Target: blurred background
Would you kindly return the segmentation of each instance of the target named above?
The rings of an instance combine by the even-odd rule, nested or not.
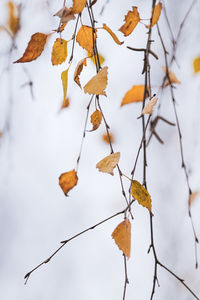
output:
[[[66,70],[71,51],[72,41],[68,43],[68,57],[66,62],[59,66],[51,66],[51,50],[57,34],[51,35],[43,53],[36,61],[24,64],[12,64],[23,55],[32,34],[38,32],[49,33],[58,27],[59,19],[52,16],[63,6],[63,1],[28,0],[13,2],[21,5],[20,29],[15,39],[15,45],[3,26],[7,27],[9,15],[7,1],[0,0],[0,199],[0,293],[3,300],[67,299],[78,300],[122,299],[124,280],[123,256],[111,237],[113,230],[123,219],[122,215],[115,218],[67,244],[51,261],[33,273],[26,286],[23,279],[26,273],[49,256],[60,245],[60,241],[64,240],[124,208],[125,202],[122,195],[118,173],[114,170],[115,176],[98,172],[96,163],[111,152],[109,146],[102,139],[105,129],[103,122],[97,131],[86,133],[78,174],[79,180],[78,184],[66,198],[58,183],[59,175],[75,168],[82,138],[88,103],[90,99],[73,81],[73,74],[78,61],[86,56],[86,52],[76,43],[73,62],[69,72],[68,88],[69,106],[61,111],[63,93],[60,76],[62,71]],[[191,224],[188,215],[188,192],[184,173],[182,168],[177,128],[159,121],[157,131],[164,142],[164,146],[153,137],[147,149],[147,177],[148,189],[152,198],[152,208],[154,215],[154,240],[159,260],[184,280],[198,296],[200,293],[200,271],[195,269],[194,240]],[[143,65],[143,53],[128,50],[126,46],[146,48],[147,30],[142,24],[138,24],[132,34],[126,38],[117,30],[122,26],[124,17],[132,6],[137,6],[141,17],[148,20],[151,10],[151,1],[140,0],[108,1],[98,0],[93,9],[98,28],[105,23],[115,32],[120,40],[125,42],[122,46],[116,45],[106,31],[99,30],[97,41],[99,52],[105,59],[103,66],[108,66],[108,76],[107,97],[100,97],[101,104],[114,139],[113,145],[115,152],[121,151],[120,166],[125,175],[130,175],[142,135],[141,120],[136,120],[141,112],[141,103],[135,103],[119,108],[124,94],[135,84],[144,84],[144,77],[141,73]],[[176,104],[181,128],[186,166],[189,172],[190,185],[195,192],[200,190],[199,170],[200,162],[199,150],[200,108],[199,102],[200,74],[193,74],[193,59],[200,55],[200,20],[199,16],[200,4],[198,0],[184,24],[177,47],[176,60],[171,68],[181,82],[175,89]],[[135,202],[133,209],[131,257],[128,261],[128,273],[129,283],[127,293],[127,299],[145,300],[150,298],[153,280],[154,264],[152,253],[146,254],[150,244],[149,212]],[[156,27],[152,28],[152,49],[158,55],[159,61],[150,56],[152,89],[162,103],[160,114],[171,122],[176,122],[168,87],[161,94],[159,88],[162,83],[164,58]],[[158,267],[158,276],[160,287],[156,287],[154,299],[158,300],[173,299],[193,299],[192,295],[174,278],[162,268]],[[171,27],[175,38],[192,1],[164,1]],[[170,32],[162,11],[159,23],[165,44],[171,59],[172,47]],[[200,199],[198,195],[192,205],[193,218],[198,238],[200,235]],[[80,79],[83,87],[96,72],[94,64],[88,60],[88,66],[83,69]],[[63,38],[69,41],[74,31],[75,21],[69,21],[63,33]],[[135,178],[142,183],[142,167],[143,163],[141,154],[136,171]],[[90,25],[86,9],[82,15],[83,25]],[[130,183],[124,178],[127,193]],[[87,129],[92,129],[89,118]],[[71,7],[71,1],[66,2],[67,7]],[[92,105],[90,115],[96,109]]]

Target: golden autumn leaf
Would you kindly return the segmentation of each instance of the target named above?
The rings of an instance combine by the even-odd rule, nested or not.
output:
[[[103,29],[105,29],[111,36],[115,42],[116,44],[121,45],[125,42],[120,42],[119,40],[112,30],[105,24],[103,24]]]
[[[181,83],[176,76],[171,70],[168,70],[168,73],[171,83],[181,84]],[[169,85],[170,84],[168,79],[166,79],[166,82],[165,87]],[[167,73],[167,70],[165,66],[162,67],[164,72]]]
[[[30,62],[36,59],[40,56],[44,49],[48,35],[41,33],[39,33],[39,32],[32,35],[27,47],[22,57],[13,63],[21,63]]]
[[[93,126],[92,130],[90,131],[93,131],[97,129],[98,129],[99,125],[100,126],[102,119],[102,113],[98,110],[97,110],[91,115],[90,119],[91,117],[91,122]]]
[[[16,35],[20,28],[20,6],[15,6],[12,1],[10,1],[6,4],[8,4],[9,18],[8,22],[8,26],[10,30],[14,36]]]
[[[87,65],[87,61],[85,57],[84,59],[83,59],[80,61],[78,63],[75,70],[74,75],[74,80],[78,85],[81,89],[80,79],[79,78],[81,72],[82,72],[84,64],[86,67]]]
[[[196,73],[200,72],[200,57],[196,57],[193,61],[193,67],[194,73]]]
[[[52,65],[57,65],[61,64],[66,61],[67,55],[67,41],[63,39],[59,38],[58,37],[54,43],[52,50],[51,61],[52,61]]]
[[[69,191],[77,185],[78,179],[77,173],[74,169],[70,171],[65,173],[62,173],[59,178],[59,184],[65,195],[67,196]]]
[[[101,95],[105,95],[106,97],[105,89],[107,85],[107,81],[108,67],[104,67],[96,74],[98,75],[93,76],[89,81],[84,87],[84,92],[90,94]]]
[[[155,7],[153,13],[152,22],[151,27],[152,27],[158,22],[161,12],[162,8],[162,4],[160,1]],[[150,28],[150,25],[146,25],[146,28]]]
[[[76,17],[75,18],[73,11],[72,13],[71,7],[69,10],[68,8],[64,6],[63,8],[59,10],[55,15],[54,13],[54,16],[58,16],[61,20],[62,25],[63,24],[67,24],[70,20],[74,20]]]
[[[145,89],[144,85],[135,85],[129,90],[128,90],[122,100],[121,105],[122,106],[130,103],[137,102],[142,102],[143,100]],[[149,90],[147,86],[147,88],[146,99],[148,96],[148,92]]]
[[[71,9],[73,13],[77,14],[81,13],[84,8],[86,4],[86,1],[88,0],[73,0],[73,5]]]
[[[69,98],[67,98],[63,100],[60,110],[62,110],[68,107],[70,104]]]
[[[158,99],[157,97],[153,97],[145,106],[143,110],[142,111],[143,116],[145,114],[149,114],[151,115],[153,111],[153,109],[155,105],[156,104]]]
[[[77,34],[76,39],[76,40],[83,49],[87,50],[90,54],[91,55],[93,55],[93,38],[95,42],[97,37],[96,30],[96,28],[94,34],[93,32],[93,28],[89,26],[82,25]]]
[[[129,258],[130,257],[131,243],[131,224],[127,217],[125,220],[118,225],[115,229],[112,234],[112,236],[120,250],[122,251],[124,255]]]
[[[119,31],[120,31],[126,36],[130,35],[139,22],[140,21],[140,17],[139,13],[137,9],[137,7],[133,6],[132,9],[132,11],[129,11],[127,15],[126,15],[124,20],[125,22],[125,24],[120,27]]]
[[[114,141],[114,138],[112,134],[110,133],[109,132],[109,136],[108,138],[108,134],[106,133],[102,135],[102,139],[106,144],[110,144],[111,141],[111,145]],[[110,141],[109,139],[110,137]]]
[[[194,192],[190,195],[188,203],[190,207],[191,205],[194,201],[198,195],[200,193],[196,191]]]
[[[61,73],[61,77],[63,89],[63,101],[65,101],[67,93],[68,78],[68,72],[69,68]]]
[[[150,195],[143,185],[141,185],[138,181],[134,180],[133,180],[131,184],[131,194],[135,200],[137,200],[139,204],[145,207],[151,212],[151,199]]]
[[[100,65],[102,65],[104,63],[105,59],[99,52],[98,54]],[[92,55],[88,52],[88,56],[96,67],[96,63],[95,60],[94,55],[90,56]]]
[[[117,165],[119,161],[120,157],[120,152],[115,152],[117,153],[113,153],[108,156],[107,156],[97,163],[96,168],[98,168],[100,172],[103,172],[108,173],[112,175],[114,175],[113,170]]]

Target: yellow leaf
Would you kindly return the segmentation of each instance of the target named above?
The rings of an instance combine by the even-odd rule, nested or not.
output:
[[[133,180],[131,184],[131,194],[135,200],[137,200],[139,204],[145,207],[151,212],[151,199],[150,195],[147,190],[146,190],[144,186],[141,185],[138,181],[134,180]]]
[[[90,80],[84,87],[84,92],[89,94],[104,95],[106,96],[105,89],[107,85],[107,79],[108,67],[104,67],[93,77]]]
[[[97,163],[96,168],[98,168],[100,172],[103,172],[108,173],[112,175],[114,175],[113,170],[117,165],[119,161],[120,157],[120,152],[115,152],[117,153],[113,153],[108,156],[107,156]]]
[[[155,7],[153,12],[152,23],[151,27],[152,27],[158,22],[161,12],[162,8],[162,4],[160,1]],[[150,25],[146,25],[146,28],[150,28]]]
[[[158,99],[157,97],[153,97],[145,106],[143,110],[142,111],[143,116],[145,114],[149,114],[151,115],[153,111],[153,109]]]
[[[75,70],[74,75],[74,80],[79,86],[81,88],[80,80],[79,78],[81,71],[82,73],[83,65],[87,66],[87,61],[85,57],[84,59],[83,59],[80,61],[78,63]]]
[[[67,98],[63,100],[60,110],[62,110],[68,107],[70,104],[69,98]]]
[[[145,89],[144,85],[135,85],[129,90],[128,90],[122,100],[121,105],[122,106],[126,104],[132,103],[135,102],[142,102],[143,100]],[[147,88],[146,99],[148,96],[148,86]]]
[[[118,225],[115,229],[112,234],[112,236],[115,241],[115,242],[119,248],[123,253],[125,255],[129,258],[130,257],[131,241],[131,226],[130,221],[126,218],[125,220]]]
[[[64,71],[61,73],[61,77],[63,88],[63,98],[64,100],[62,101],[65,101],[67,93],[68,78],[68,73],[69,67],[68,69]]]
[[[36,59],[40,56],[44,49],[48,35],[41,33],[37,33],[33,34],[24,53],[22,57],[16,61],[15,62],[15,63],[19,63],[30,62]]]
[[[93,38],[95,42],[97,37],[96,30],[96,28],[94,34],[93,32],[93,28],[88,26],[82,25],[77,34],[76,39],[76,40],[83,49],[87,50],[90,54],[91,55],[93,55]]]
[[[99,61],[101,66],[104,62],[105,60],[105,59],[102,55],[98,53]],[[95,59],[93,54],[91,57],[91,55],[88,51],[88,55],[91,60],[96,67],[96,64]]]
[[[52,65],[57,65],[61,64],[66,61],[67,55],[67,41],[63,39],[57,38],[55,42],[54,43],[52,50],[52,55],[51,57]]]
[[[20,6],[16,7],[15,6],[12,1],[9,1],[8,4],[9,15],[8,26],[10,30],[14,36],[16,35],[20,28]]]
[[[200,57],[196,57],[193,61],[193,67],[194,73],[196,73],[200,72]]]
[[[59,180],[59,184],[65,195],[67,196],[68,192],[75,186],[76,186],[78,181],[77,173],[74,169],[71,171],[67,172],[60,175]]]
[[[168,70],[168,73],[171,83],[181,84],[181,83],[176,76],[172,71]],[[169,85],[170,84],[168,79],[166,79],[166,82],[165,87]],[[167,76],[167,71],[166,67],[163,66],[163,70],[166,74]]]
[[[190,196],[189,199],[189,203],[188,203],[190,207],[191,205],[194,201],[198,195],[200,193],[196,191],[197,192],[193,192]]]
[[[62,25],[63,24],[67,24],[70,20],[74,20],[75,18],[74,14],[71,9],[68,9],[68,8],[64,6],[63,8],[59,10],[55,15],[54,13],[54,16],[58,16],[61,20]]]
[[[91,131],[93,131],[97,129],[98,129],[99,125],[100,126],[102,119],[102,113],[98,110],[96,110],[91,116],[91,122],[93,125],[93,127]]]
[[[121,45],[125,42],[120,42],[118,38],[117,37],[109,27],[105,24],[103,24],[103,29],[105,29],[111,36],[115,42],[116,43],[119,45]]]
[[[126,15],[124,20],[125,22],[125,24],[124,25],[120,27],[119,31],[120,31],[126,36],[130,35],[134,29],[137,25],[140,20],[140,16],[138,12],[137,7],[133,6],[132,9],[134,11],[129,11],[127,15]]]
[[[71,7],[73,13],[77,14],[81,13],[84,8],[86,4],[86,1],[88,0],[73,0],[73,4],[72,9]]]
[[[112,134],[110,133],[109,132],[109,136],[108,138],[108,134],[106,133],[102,135],[102,139],[106,144],[110,144],[111,141],[111,145],[114,141],[114,138]]]

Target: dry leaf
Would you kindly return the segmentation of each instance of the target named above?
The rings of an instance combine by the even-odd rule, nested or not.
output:
[[[84,8],[86,4],[86,1],[88,0],[73,0],[73,5],[71,9],[73,13],[77,14],[81,13]]]
[[[120,27],[119,31],[120,31],[126,36],[130,35],[134,29],[137,25],[140,20],[140,16],[138,12],[137,7],[133,6],[132,9],[134,11],[129,11],[127,15],[126,15],[124,20],[125,22],[125,24],[124,25]]]
[[[60,175],[59,180],[59,184],[65,195],[67,196],[68,192],[75,186],[76,186],[78,181],[77,173],[74,169],[71,171],[67,172]]]
[[[153,97],[145,106],[143,110],[142,111],[143,116],[144,114],[148,114],[152,115],[153,109],[158,99],[157,97]]]
[[[60,110],[62,110],[68,107],[70,104],[69,98],[67,98],[63,100]]]
[[[40,56],[44,49],[48,35],[41,33],[37,33],[33,34],[24,53],[22,57],[16,61],[15,62],[15,63],[19,63],[30,62],[36,59]]]
[[[63,101],[65,101],[67,93],[68,78],[68,72],[69,68],[61,73],[61,77],[63,89]]]
[[[77,34],[76,39],[76,40],[83,49],[87,50],[90,54],[91,55],[93,55],[93,40],[94,38],[94,43],[97,37],[96,30],[96,28],[94,34],[93,32],[93,28],[88,26],[82,25]]]
[[[52,65],[57,65],[61,64],[66,61],[67,55],[67,41],[63,39],[59,38],[58,37],[54,43],[52,50],[51,61],[52,61]]]
[[[125,42],[120,42],[118,38],[117,37],[109,27],[105,24],[103,24],[103,29],[105,29],[111,36],[115,42],[116,43],[119,45],[121,45]]]
[[[118,225],[115,229],[112,234],[112,236],[120,250],[122,250],[123,254],[127,256],[128,258],[130,257],[131,241],[131,225],[130,221],[126,218],[125,220]]]
[[[171,83],[174,83],[181,84],[181,83],[176,76],[172,71],[168,70],[168,73]],[[166,79],[166,82],[165,87],[169,85],[170,84],[168,79]],[[164,66],[162,67],[164,72],[166,73],[167,71],[166,67]]]
[[[114,138],[112,134],[110,133],[109,132],[109,136],[108,138],[108,134],[106,133],[102,135],[102,139],[105,143],[110,144],[111,141],[111,145],[114,141]],[[110,141],[109,139],[110,137]]]
[[[104,67],[96,75],[90,79],[88,83],[84,86],[84,92],[89,94],[104,95],[106,96],[105,89],[107,85],[107,81],[108,67]]]
[[[15,6],[12,1],[9,1],[8,4],[9,15],[8,26],[14,37],[16,35],[20,28],[20,6]]]
[[[194,201],[198,195],[200,193],[196,191],[197,192],[194,192],[190,195],[189,200],[188,202],[190,203],[188,203],[190,207],[191,205]]]
[[[100,126],[102,119],[102,113],[98,110],[96,110],[91,116],[91,122],[93,125],[93,127],[91,131],[93,131],[97,129],[98,129],[99,125]]]
[[[75,70],[74,75],[74,80],[79,86],[81,88],[80,80],[79,78],[81,71],[82,73],[83,65],[87,66],[87,61],[85,57],[84,59],[83,59],[80,61],[78,63]]]
[[[152,27],[158,22],[161,12],[162,8],[162,4],[160,1],[155,7],[153,13],[152,22],[151,27]],[[146,25],[146,28],[150,28],[150,25]]]
[[[135,102],[142,102],[143,100],[145,88],[144,85],[135,85],[129,90],[128,90],[122,100],[121,105],[122,106],[126,104],[132,103]],[[148,96],[148,92],[146,94],[146,99]],[[147,92],[148,90],[149,91],[148,87],[147,88]]]
[[[55,15],[54,13],[54,16],[58,16],[61,20],[62,25],[64,22],[65,24],[69,22],[70,20],[74,20],[76,17],[75,18],[74,14],[71,9],[66,8],[68,7],[63,7],[63,8],[59,10]]]
[[[99,61],[100,65],[102,65],[104,63],[105,59],[100,53],[98,53]],[[90,56],[92,55],[88,52],[88,56],[96,67],[96,64],[95,60],[94,55]]]
[[[133,179],[131,186],[131,194],[135,200],[137,200],[139,204],[145,207],[151,212],[151,199],[150,195],[143,185],[141,185],[138,181],[134,180]]]
[[[96,168],[98,168],[100,172],[103,172],[108,173],[112,175],[114,175],[113,170],[117,165],[119,161],[120,157],[120,152],[116,152],[116,153],[111,154],[108,156],[107,156],[97,163]]]
[[[200,72],[200,57],[196,57],[193,61],[193,67],[194,73],[196,73]]]

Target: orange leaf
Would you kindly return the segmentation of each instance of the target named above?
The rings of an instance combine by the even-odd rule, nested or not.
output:
[[[102,119],[102,113],[98,110],[96,110],[91,116],[91,122],[93,125],[93,129],[90,131],[93,131],[97,129],[98,129],[99,125],[100,126]]]
[[[200,72],[200,57],[196,57],[193,61],[193,67],[194,73],[196,73]]]
[[[121,45],[125,42],[120,42],[118,38],[117,37],[109,27],[105,24],[103,24],[103,29],[105,29],[111,36],[115,42],[116,43],[119,45]]]
[[[125,255],[129,258],[130,257],[131,241],[131,225],[130,221],[126,218],[125,220],[118,225],[115,229],[112,234],[112,236],[115,241],[115,242],[119,248],[123,253]]]
[[[104,95],[106,96],[105,89],[107,85],[107,79],[108,67],[104,67],[93,77],[90,80],[84,87],[84,92],[89,94]]]
[[[117,153],[113,153],[108,156],[107,156],[97,163],[96,168],[98,168],[100,172],[110,173],[108,174],[113,175],[114,175],[113,170],[117,165],[119,161],[120,157],[120,152],[115,152]]]
[[[105,59],[99,52],[98,54],[100,65],[102,65],[104,63]],[[95,60],[94,55],[90,56],[92,55],[88,52],[88,56],[96,67],[96,63]]]
[[[91,55],[93,55],[93,37],[95,42],[97,37],[96,30],[96,28],[94,34],[93,32],[93,28],[88,26],[82,25],[77,34],[76,39],[76,40],[83,49],[87,50],[90,54]]]
[[[68,8],[64,6],[63,8],[59,10],[55,15],[54,13],[54,16],[58,16],[61,20],[61,23],[64,24],[64,23],[67,24],[70,20],[74,20],[75,18],[74,14],[71,9],[68,9]]]
[[[65,195],[67,196],[68,192],[73,188],[74,188],[75,185],[76,187],[78,180],[77,173],[74,169],[71,171],[67,172],[60,175],[59,180],[59,184]]]
[[[127,15],[126,15],[124,20],[125,22],[125,24],[124,25],[120,27],[119,31],[120,31],[126,36],[130,35],[134,29],[137,25],[140,20],[140,16],[138,12],[137,7],[134,6],[132,7],[133,11],[129,11]]]
[[[16,7],[15,7],[12,1],[9,1],[8,4],[9,15],[8,26],[13,35],[15,36],[20,28],[20,6]]]
[[[129,90],[128,90],[122,100],[121,105],[122,106],[126,104],[132,103],[135,102],[142,102],[143,100],[145,89],[144,85],[135,85]],[[148,96],[148,86],[147,88],[146,99]]]
[[[87,61],[85,57],[84,59],[83,59],[80,61],[78,63],[75,70],[74,75],[74,80],[79,86],[81,89],[80,78],[79,80],[80,73],[81,73],[83,69],[83,65],[87,66]]]
[[[16,61],[14,62],[17,63],[21,63],[30,62],[36,59],[40,56],[44,49],[48,35],[41,33],[36,33],[32,35],[27,47],[22,57]]]
[[[84,8],[86,4],[86,1],[88,0],[73,0],[73,4],[72,9],[71,7],[73,13],[77,14],[81,13]]]
[[[52,50],[52,55],[51,57],[52,65],[57,65],[61,64],[66,61],[67,55],[67,41],[63,39],[59,38],[58,37],[54,43]]]
[[[151,212],[151,199],[150,195],[143,185],[141,185],[138,181],[134,180],[133,179],[131,186],[131,194],[135,200],[137,200],[139,204],[145,207]]]
[[[190,195],[189,200],[188,202],[190,203],[188,203],[190,207],[191,205],[194,201],[198,195],[200,193],[196,191],[197,192],[194,192]]]
[[[153,12],[152,23],[151,27],[152,27],[158,22],[161,12],[162,8],[162,4],[160,1],[155,7]],[[146,25],[146,28],[150,28],[150,25]]]
[[[67,98],[63,100],[60,110],[62,110],[68,107],[70,104],[69,98]]]
[[[148,114],[152,115],[153,109],[158,99],[157,97],[153,97],[145,106],[143,110],[142,111],[143,116],[144,114]]]
[[[174,83],[181,84],[181,83],[176,76],[171,70],[168,70],[168,73],[171,83]],[[166,79],[166,82],[165,87],[169,85],[170,84],[168,79]],[[164,72],[167,74],[167,70],[166,67],[162,66],[164,67],[162,67]]]
[[[108,137],[107,133],[106,133],[102,135],[102,139],[105,143],[110,144],[111,141],[111,145],[114,141],[114,138],[112,134],[110,133],[109,132],[109,136],[110,137],[108,138]]]

